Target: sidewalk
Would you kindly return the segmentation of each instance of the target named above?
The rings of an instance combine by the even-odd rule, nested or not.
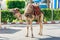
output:
[[[30,33],[32,32],[29,32],[29,37],[25,37],[26,33],[26,25],[22,24],[18,25],[20,24],[14,24],[16,25],[13,24],[11,25],[2,25],[2,29],[0,29],[0,40],[60,40],[60,24],[43,24],[43,36],[38,35],[39,29],[39,25],[37,24],[33,24],[33,28],[34,38],[31,38],[31,34]],[[6,29],[3,28],[6,27]]]

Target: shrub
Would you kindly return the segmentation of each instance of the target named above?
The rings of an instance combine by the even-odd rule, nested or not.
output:
[[[20,13],[23,14],[24,14],[24,9],[20,9]]]
[[[8,1],[7,4],[7,6],[9,9],[14,8],[20,8],[20,9],[25,7],[25,2],[23,1]]]
[[[50,21],[51,19],[52,14],[51,9],[44,9],[42,10],[44,14],[44,19],[46,19],[46,21]]]
[[[52,19],[56,20],[60,20],[60,10],[55,10],[53,11],[54,13],[53,17],[55,18]]]
[[[2,15],[1,14],[2,18],[2,22],[12,22],[13,20],[17,20],[16,19],[13,14],[14,13],[12,13],[7,10],[3,10],[1,11]],[[52,14],[52,10],[50,9],[42,9],[42,10],[44,14],[44,20],[47,21],[51,21]],[[55,10],[57,9],[53,10],[53,20],[60,20],[60,10]],[[22,9],[20,9],[21,14],[25,13],[24,12],[24,10]],[[33,20],[36,21],[38,20]]]
[[[2,15],[1,13],[2,20],[1,18],[2,22],[11,22],[15,19],[16,19],[13,14],[14,13],[12,13],[7,10],[3,10],[1,11]]]

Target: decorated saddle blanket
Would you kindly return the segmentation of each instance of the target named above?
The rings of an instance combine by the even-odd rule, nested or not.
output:
[[[40,10],[39,6],[36,6],[32,5],[33,7],[35,17],[36,16],[37,16],[41,14],[41,10]]]
[[[24,12],[26,17],[33,18],[32,14],[33,15],[36,16],[40,16],[41,12],[40,8],[38,7],[40,6],[36,6],[34,5],[28,4],[25,10],[25,12]]]

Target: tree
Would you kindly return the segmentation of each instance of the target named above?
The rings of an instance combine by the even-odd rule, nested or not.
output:
[[[49,9],[50,7],[50,0],[47,0],[47,3]]]
[[[30,0],[30,3],[32,3],[32,0]]]

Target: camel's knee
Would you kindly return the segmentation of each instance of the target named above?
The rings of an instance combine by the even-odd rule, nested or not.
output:
[[[40,21],[41,25],[43,22],[44,21]]]
[[[31,26],[31,32],[33,28]]]
[[[29,27],[26,28],[29,29]]]

